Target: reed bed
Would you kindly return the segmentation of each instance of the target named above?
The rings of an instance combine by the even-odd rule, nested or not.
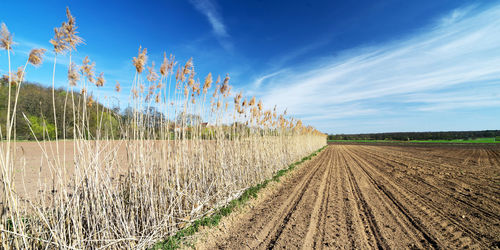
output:
[[[74,18],[67,9],[67,21],[55,30],[54,39],[50,41],[53,47],[55,75],[56,58],[65,56],[70,58],[67,68],[68,92],[64,103],[57,103],[53,97],[55,135],[51,136],[46,125],[43,137],[36,140],[43,154],[42,160],[50,170],[52,182],[39,182],[41,192],[34,197],[26,197],[20,194],[23,187],[14,185],[15,153],[16,116],[22,115],[15,110],[25,71],[33,69],[29,65],[41,65],[45,49],[33,49],[24,66],[15,73],[11,73],[10,59],[14,39],[6,26],[2,23],[0,46],[8,56],[9,105],[5,127],[4,141],[0,147],[1,193],[0,216],[0,238],[2,248],[62,248],[66,249],[99,248],[119,249],[126,248],[147,248],[187,226],[190,222],[207,214],[237,197],[247,188],[269,178],[279,170],[325,145],[325,135],[284,113],[278,113],[277,108],[266,110],[262,102],[253,98],[245,98],[242,93],[232,94],[229,76],[213,78],[211,74],[199,80],[191,60],[180,66],[173,56],[165,56],[157,72],[154,62],[148,64],[147,48],[139,48],[138,55],[131,60],[135,70],[128,112],[125,116],[99,105],[89,91],[98,91],[106,82],[103,74],[95,74],[95,65],[87,56],[79,66],[71,60],[76,48],[82,41],[77,32]],[[74,145],[74,158],[71,166],[60,155],[67,147],[59,147],[60,143],[47,144],[51,140]],[[69,112],[74,119],[57,122],[56,105],[64,105],[64,112]],[[90,112],[96,112],[98,119],[90,119]],[[120,84],[116,83],[116,92],[122,91]],[[125,147],[125,153],[120,153],[120,147]]]

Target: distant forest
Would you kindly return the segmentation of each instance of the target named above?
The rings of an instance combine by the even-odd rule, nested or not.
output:
[[[83,136],[87,139],[95,139],[97,134],[101,135],[106,130],[106,138],[117,139],[126,137],[132,133],[130,125],[135,112],[130,106],[122,110],[118,107],[109,108],[98,102],[92,97],[92,93],[87,93],[85,103],[80,92],[67,92],[67,88],[58,88],[54,90],[57,127],[57,139],[74,139],[74,126],[73,109],[78,117],[82,117],[82,113],[85,109],[86,124]],[[23,82],[20,87],[16,110],[15,127],[15,140],[39,140],[56,139],[56,127],[54,123],[54,109],[52,93],[52,88],[29,82]],[[0,78],[0,140],[4,140],[7,133],[6,129],[9,91],[8,82],[5,78]],[[169,130],[172,137],[175,126],[187,126],[186,133],[178,136],[191,136],[191,126],[204,124],[200,115],[192,114],[185,114],[181,111],[174,120],[169,120]],[[166,121],[164,115],[153,106],[149,106],[140,112],[145,120],[143,125],[151,132],[160,129],[160,123]],[[11,85],[11,113],[14,106],[14,101],[18,86]],[[209,137],[209,131],[205,127],[202,137]],[[80,121],[75,121],[81,125]],[[237,126],[245,126],[241,124]]]
[[[23,82],[19,90],[19,97],[17,103],[15,126],[16,140],[34,140],[36,136],[39,140],[55,138],[54,114],[52,92],[52,88],[43,86],[35,83]],[[66,138],[72,138],[74,133],[73,128],[73,108],[76,113],[83,111],[84,104],[88,120],[88,128],[86,137],[90,139],[97,130],[98,119],[103,121],[103,126],[111,127],[111,131],[115,131],[114,136],[119,136],[119,125],[124,116],[118,114],[119,110],[112,110],[88,98],[85,105],[83,101],[83,95],[77,92],[67,92],[63,87],[55,90],[55,105],[58,134],[59,139],[63,139],[63,134],[62,127],[67,128],[64,132]],[[6,131],[6,123],[8,104],[8,82],[3,77],[0,81],[0,129],[1,135],[0,139],[5,139]],[[18,86],[12,84],[11,91],[11,109],[13,111],[14,101]]]
[[[500,130],[485,130],[483,131],[456,131],[434,132],[399,132],[381,133],[359,134],[333,134],[328,136],[328,140],[400,140],[404,141],[409,140],[455,140],[460,139],[467,140],[479,138],[485,138],[500,137]]]

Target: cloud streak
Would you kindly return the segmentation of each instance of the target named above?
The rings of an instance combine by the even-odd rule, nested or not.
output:
[[[333,124],[340,119],[348,119],[354,114],[359,117],[372,116],[374,122],[383,119],[385,115],[404,116],[411,111],[415,117],[424,113],[471,108],[500,107],[499,99],[500,95],[500,4],[486,9],[475,9],[471,7],[454,11],[419,33],[399,40],[377,45],[361,47],[345,51],[338,56],[319,60],[287,69],[288,74],[271,73],[260,77],[255,85],[265,87],[261,96],[265,103],[287,107],[290,112],[328,132],[332,132],[336,129],[325,124]],[[262,84],[268,80],[271,84]]]
[[[286,71],[287,70],[283,69],[278,71],[277,71],[257,78],[252,85],[256,88],[260,88],[262,84],[265,80],[276,76]]]
[[[212,0],[191,0],[189,1],[195,8],[195,9],[205,16],[209,22],[216,37],[219,42],[226,50],[231,51],[233,50],[233,46],[229,39],[229,35],[223,20],[218,11],[215,4]]]

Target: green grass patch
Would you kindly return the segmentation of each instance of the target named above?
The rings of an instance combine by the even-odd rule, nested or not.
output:
[[[165,240],[154,245],[152,249],[175,249],[180,248],[185,238],[194,234],[202,227],[214,227],[218,225],[223,217],[227,216],[233,212],[235,208],[242,206],[248,202],[252,198],[257,198],[259,191],[267,186],[271,181],[278,182],[280,181],[280,177],[293,170],[296,166],[301,164],[315,156],[328,146],[324,146],[308,156],[301,159],[300,161],[293,163],[286,168],[279,171],[270,179],[265,180],[261,183],[247,189],[237,198],[228,203],[227,205],[217,209],[214,213],[194,221],[187,227],[179,231],[174,235]]]

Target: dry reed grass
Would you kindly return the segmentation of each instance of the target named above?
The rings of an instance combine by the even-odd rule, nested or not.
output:
[[[79,68],[71,60],[71,54],[83,40],[77,35],[75,20],[67,8],[68,21],[55,30],[55,35],[51,42],[54,54],[60,56],[69,51],[68,79],[69,97],[63,105],[73,105],[73,116],[77,122],[59,128],[63,135],[56,135],[55,147],[38,140],[45,164],[51,172],[53,183],[38,183],[44,191],[36,198],[24,198],[15,191],[23,188],[14,185],[14,176],[15,126],[16,106],[10,107],[10,97],[17,101],[18,93],[9,94],[5,141],[0,148],[1,191],[0,220],[0,240],[3,248],[63,248],[67,249],[96,248],[146,248],[174,233],[192,221],[235,198],[245,189],[271,177],[274,173],[326,144],[325,136],[311,127],[303,126],[299,120],[291,119],[286,113],[278,114],[276,110],[265,110],[262,101],[251,98],[242,102],[243,94],[239,93],[232,99],[229,75],[213,82],[212,75],[208,74],[201,85],[197,79],[191,58],[184,66],[177,66],[174,56],[165,56],[157,74],[153,63],[147,68],[147,49],[139,48],[138,55],[131,60],[136,70],[131,93],[132,117],[115,125],[120,127],[120,135],[115,135],[110,127],[112,115],[109,110],[98,110],[98,131],[90,131],[88,109],[95,101],[88,91],[106,84],[102,73],[95,77],[95,64],[86,57]],[[59,148],[59,138],[65,139],[68,128],[75,131],[73,140],[61,142],[74,144],[74,169],[69,173],[66,159],[59,159],[66,147]],[[0,47],[7,51],[9,63],[9,87],[13,78],[10,73],[10,53],[12,49],[12,35],[2,23]],[[41,65],[45,49],[34,49],[26,61],[36,66]],[[74,98],[72,89],[75,85],[80,87],[83,98]],[[126,147],[126,158],[118,154],[118,147]],[[22,79],[26,70],[26,65],[18,78]],[[154,106],[159,112],[146,112]],[[120,92],[121,87],[117,82],[115,89]],[[57,62],[54,58],[54,75]],[[208,126],[199,120],[209,121]],[[145,68],[148,73],[146,77],[143,73]]]

